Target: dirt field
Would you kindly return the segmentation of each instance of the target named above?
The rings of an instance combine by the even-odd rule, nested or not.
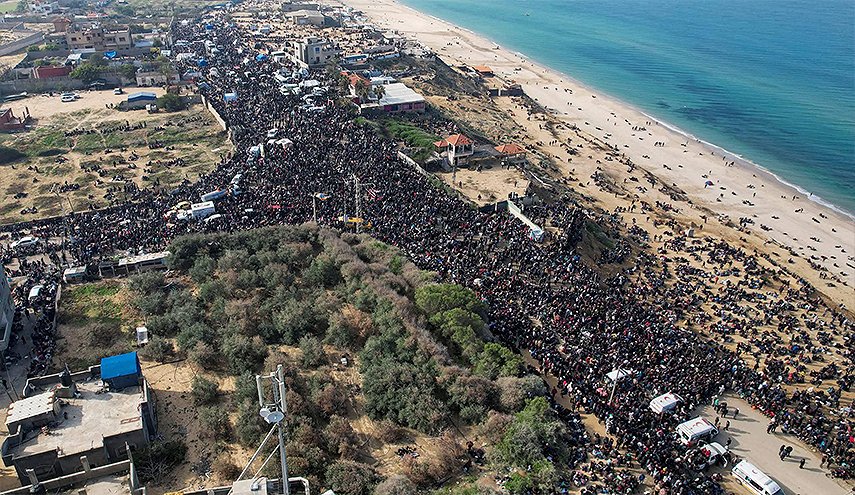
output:
[[[142,88],[126,88],[125,94],[114,95],[112,91],[80,92],[80,100],[62,104],[57,96],[38,95],[9,104],[16,116],[28,110],[35,121],[31,129],[25,132],[0,136],[0,144],[23,153],[26,157],[0,166],[0,190],[9,200],[0,205],[0,223],[7,223],[67,213],[72,208],[76,211],[92,207],[105,207],[112,201],[121,199],[126,185],[132,183],[141,188],[156,186],[169,189],[186,177],[192,180],[214,167],[222,155],[232,150],[222,130],[200,104],[181,112],[149,114],[143,110],[123,112],[108,107],[125,100],[128,94]],[[160,95],[163,89],[144,88]]]

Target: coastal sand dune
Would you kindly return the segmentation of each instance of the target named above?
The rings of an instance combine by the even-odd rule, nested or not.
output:
[[[800,255],[795,258],[782,249],[778,261],[802,275],[833,298],[840,296],[840,302],[854,304],[852,288],[855,280],[855,262],[855,226],[851,217],[809,199],[808,195],[779,181],[776,177],[757,166],[739,159],[655,120],[629,105],[587,87],[567,76],[535,63],[472,32],[405,6],[394,0],[344,0],[343,4],[361,11],[380,27],[397,31],[418,40],[450,64],[489,65],[498,77],[521,84],[525,93],[563,122],[575,126],[587,137],[615,146],[638,166],[657,176],[661,182],[685,192],[694,205],[694,218],[701,223],[700,215],[706,210],[728,217],[735,224],[742,218],[750,218],[755,224],[747,226],[754,238],[752,244],[760,248],[770,240]],[[626,167],[618,162],[604,162],[600,166],[607,172],[614,168],[615,175],[623,174]],[[570,165],[567,154],[554,153],[557,160],[569,169],[578,166],[578,158]],[[821,279],[818,272],[809,266],[809,262],[825,268],[831,279]],[[546,142],[555,138],[545,130],[534,140]],[[837,288],[828,287],[828,281],[836,281]],[[848,287],[840,287],[840,281],[845,281]]]

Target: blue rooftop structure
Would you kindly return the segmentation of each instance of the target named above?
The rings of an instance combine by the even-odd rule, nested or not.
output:
[[[157,95],[152,92],[138,92],[129,95],[127,99],[128,102],[134,102],[146,100],[157,100]]]
[[[108,385],[111,390],[120,390],[127,387],[139,385],[139,381],[141,374],[141,368],[136,351],[108,357],[101,359],[101,379]]]

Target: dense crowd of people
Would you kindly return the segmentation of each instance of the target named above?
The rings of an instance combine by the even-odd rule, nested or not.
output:
[[[297,84],[311,77],[335,92],[335,75],[323,70],[306,73],[287,63],[260,56],[251,34],[227,22],[222,11],[199,22],[176,22],[171,36],[188,42],[173,52],[193,52],[195,57],[174,62],[183,70],[201,70],[205,79],[199,90],[228,126],[237,148],[205,176],[166,192],[155,187],[127,191],[130,200],[109,208],[14,226],[45,239],[67,236],[64,250],[55,244],[40,244],[58,261],[65,256],[79,264],[91,264],[120,252],[142,253],[163,250],[177,234],[215,229],[228,231],[312,220],[316,208],[318,223],[334,225],[342,214],[355,215],[355,195],[361,196],[361,215],[372,223],[371,235],[400,249],[422,268],[437,272],[439,278],[472,288],[489,306],[490,330],[500,341],[529,353],[561,384],[554,393],[602,420],[615,441],[587,441],[588,464],[578,467],[569,482],[590,492],[629,493],[642,481],[617,466],[634,464],[645,469],[656,487],[674,494],[720,493],[719,485],[684,459],[685,449],[674,440],[673,428],[693,410],[729,390],[737,393],[777,422],[778,427],[819,449],[842,476],[850,472],[855,461],[851,404],[841,404],[841,395],[852,387],[852,322],[816,297],[805,282],[772,295],[771,284],[780,275],[760,266],[757,256],[712,239],[694,239],[675,231],[657,252],[634,252],[629,242],[620,241],[596,260],[615,269],[609,277],[584,262],[577,248],[587,224],[595,222],[608,229],[620,227],[619,215],[598,215],[561,200],[529,210],[559,232],[547,243],[532,242],[527,227],[507,214],[481,212],[442,190],[397,158],[397,145],[358,121],[329,95],[306,96],[283,90],[274,76],[278,72]],[[201,195],[225,188],[241,173],[241,193],[217,201],[218,223],[187,222],[165,218],[165,213],[180,201],[198,202]],[[685,401],[677,414],[664,416],[650,411],[649,399],[666,392],[678,393]],[[613,398],[603,376],[618,367],[632,373],[618,381]],[[820,372],[809,371],[807,365],[828,359],[829,352],[843,356],[846,365],[826,365]],[[628,238],[645,244],[651,238],[643,228],[632,225]],[[783,386],[808,379],[814,386],[789,395]],[[786,341],[757,328],[770,325],[792,338]],[[207,56],[203,42],[210,40],[220,49],[216,57]],[[278,146],[268,136],[271,128],[291,143]],[[313,201],[315,193],[327,194],[329,199]],[[4,260],[23,254],[6,250]],[[745,353],[756,356],[756,362],[745,361]],[[263,156],[251,147],[264,145]]]

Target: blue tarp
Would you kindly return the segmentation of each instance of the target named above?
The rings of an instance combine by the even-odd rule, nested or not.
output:
[[[117,56],[117,52],[115,51],[107,51],[109,52],[104,52],[104,56],[109,59],[112,59],[116,57]]]
[[[207,60],[203,59],[199,59],[197,63],[198,66],[201,67],[207,66]]]
[[[157,99],[157,95],[152,92],[138,92],[132,94],[128,96],[127,101],[129,102],[155,100]]]
[[[137,376],[141,375],[141,367],[136,352],[130,352],[128,353],[112,356],[101,359],[101,379],[107,381],[114,378],[132,375]]]
[[[256,61],[262,61],[267,59],[267,56],[264,54],[258,54],[256,57]]]

